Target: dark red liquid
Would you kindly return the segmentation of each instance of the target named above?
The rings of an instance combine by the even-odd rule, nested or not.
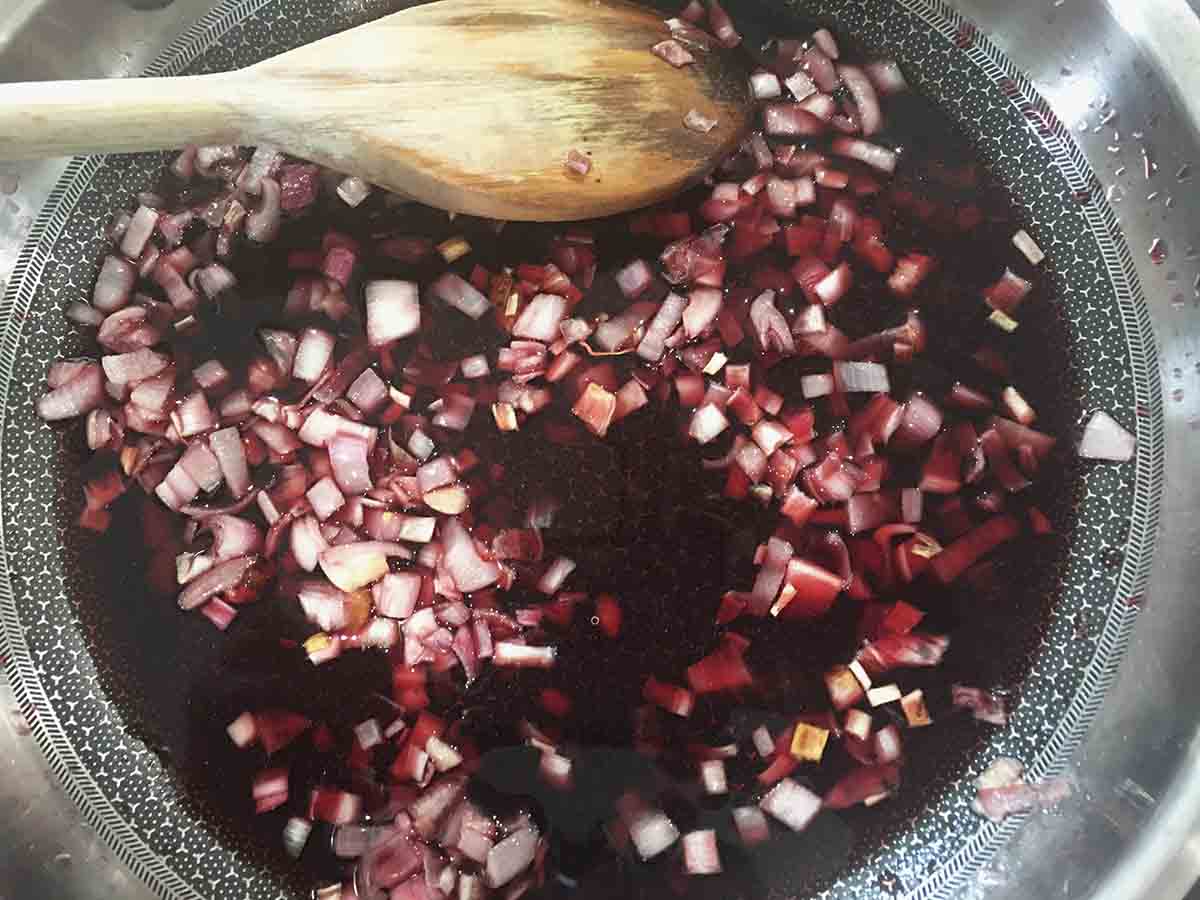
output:
[[[737,698],[701,696],[690,719],[658,715],[667,751],[654,761],[631,750],[633,717],[647,676],[683,684],[685,669],[716,646],[715,612],[723,591],[750,587],[754,549],[776,526],[776,512],[721,496],[724,473],[704,470],[701,450],[680,435],[681,418],[651,407],[616,425],[603,442],[586,435],[574,447],[546,442],[541,423],[570,416],[554,407],[518,433],[500,435],[484,409],[477,412],[463,442],[508,470],[503,487],[519,510],[540,490],[561,499],[562,510],[545,536],[548,556],[567,555],[579,564],[567,588],[619,596],[625,613],[621,635],[611,640],[579,610],[570,630],[546,629],[559,651],[557,668],[548,671],[488,669],[464,692],[431,680],[432,710],[455,722],[485,753],[471,793],[491,811],[531,810],[552,845],[546,896],[663,898],[676,875],[668,862],[635,863],[610,851],[602,832],[619,794],[632,788],[656,800],[682,831],[711,826],[719,832],[724,875],[687,880],[687,896],[720,898],[794,896],[821,886],[919,810],[927,787],[953,776],[980,735],[979,726],[961,719],[906,733],[905,789],[887,808],[821,816],[804,834],[778,836],[758,850],[744,850],[733,829],[729,807],[755,801],[762,762],[753,755],[750,733],[764,723],[775,732],[799,713],[827,707],[821,672],[852,655],[860,607],[844,598],[817,623],[743,618],[736,629],[752,641],[747,660],[756,677],[756,688]],[[316,669],[296,645],[314,632],[293,601],[269,597],[245,608],[224,635],[199,616],[183,616],[170,598],[146,595],[137,504],[126,499],[116,507],[116,523],[104,541],[104,604],[80,609],[130,728],[159,753],[229,840],[289,875],[302,890],[316,881],[345,880],[350,866],[328,852],[329,835],[318,826],[299,864],[285,859],[279,837],[285,817],[303,808],[309,785],[337,783],[371,798],[386,794],[390,750],[377,749],[369,774],[345,766],[353,726],[369,717],[392,720],[390,660],[378,651],[348,653]],[[889,100],[886,144],[904,148],[903,171],[919,194],[952,208],[977,203],[986,221],[968,233],[902,216],[888,224],[888,243],[898,256],[909,249],[932,253],[942,264],[921,312],[930,330],[929,349],[911,367],[892,367],[894,396],[918,389],[940,397],[955,379],[994,391],[1003,385],[969,359],[980,344],[1000,345],[1032,365],[1059,329],[1052,311],[1032,312],[1015,336],[1003,335],[987,323],[978,292],[1014,262],[1009,239],[1016,228],[1007,197],[983,178],[973,187],[952,184],[972,159],[970,147],[926,100],[909,94]],[[180,343],[176,351],[198,362],[216,355],[234,366],[252,352],[256,327],[276,321],[290,278],[284,262],[289,248],[313,246],[330,227],[364,239],[392,231],[442,238],[466,234],[474,251],[452,269],[542,261],[555,227],[509,224],[499,236],[485,223],[415,207],[391,208],[377,192],[356,211],[329,200],[266,249],[244,247],[233,266],[240,280],[237,295],[224,297],[203,344]],[[1047,611],[1042,595],[1014,576],[1006,603],[971,603],[972,589],[940,590],[923,583],[904,597],[929,612],[923,629],[953,636],[943,667],[899,675],[902,690],[923,687],[935,721],[947,711],[950,682],[1015,688],[1025,668],[1024,647],[1036,641]],[[264,760],[233,748],[224,729],[243,709],[290,708],[329,725],[339,742],[335,752],[320,755],[305,736],[281,755],[291,769],[292,798],[285,810],[254,818],[248,783]],[[516,723],[550,721],[537,699],[547,686],[564,691],[574,706],[558,727],[575,760],[575,788],[564,793],[546,785],[537,774],[538,754],[523,746]],[[906,311],[883,287],[883,278],[864,278],[831,317],[851,338],[902,322]],[[491,349],[503,341],[500,330],[445,310],[434,314],[432,344],[448,360]],[[738,742],[742,755],[728,763],[731,794],[715,800],[702,795],[687,744]],[[631,238],[623,220],[597,224],[601,270],[610,270],[637,256],[655,259],[662,243]],[[352,300],[368,278],[395,276],[426,282],[441,269],[367,257]],[[799,396],[799,375],[827,370],[827,360],[790,360],[770,370],[769,384],[787,396]],[[1067,421],[1062,385],[1050,380],[1026,392],[1046,422]],[[619,310],[626,303],[602,276],[573,315]],[[803,771],[819,792],[845,771],[850,758],[832,744],[825,765]],[[1018,500],[1053,510],[1067,501],[1071,482],[1063,477]],[[544,597],[520,585],[502,597],[511,609],[543,603]],[[914,484],[901,464],[893,483]]]

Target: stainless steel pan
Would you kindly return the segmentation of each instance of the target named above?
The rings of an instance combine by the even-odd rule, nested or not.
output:
[[[996,66],[995,80],[1009,76],[1006,59],[1027,77],[1082,150],[1118,220],[1135,274],[1158,339],[1158,355],[1139,376],[1145,386],[1161,381],[1165,488],[1159,513],[1153,574],[1102,650],[1112,657],[1129,641],[1121,671],[1071,765],[1083,791],[1060,815],[1035,818],[989,841],[1002,849],[979,855],[950,882],[931,879],[930,856],[951,857],[962,846],[937,844],[887,862],[869,893],[921,896],[1168,898],[1182,896],[1200,870],[1200,845],[1193,836],[1200,803],[1200,774],[1193,746],[1200,707],[1191,695],[1198,663],[1191,641],[1200,562],[1200,489],[1191,452],[1200,428],[1200,260],[1189,244],[1200,243],[1200,202],[1186,168],[1193,159],[1200,167],[1200,67],[1200,22],[1180,0],[1144,4],[1124,0],[1106,8],[1071,0],[1020,4],[1016,11],[973,0],[957,0],[953,8],[978,29],[975,64]],[[0,749],[11,762],[0,789],[0,890],[64,897],[149,896],[145,887],[98,837],[60,786],[79,783],[71,772],[51,773],[6,687],[0,710],[11,711],[0,729]],[[29,0],[0,12],[0,80],[137,74],[176,37],[210,10],[208,2],[128,3],[83,4],[77,0]],[[0,171],[0,278],[7,278],[22,251],[23,277],[29,279],[30,230],[39,213],[64,199],[52,194],[65,160]],[[172,890],[170,858],[179,848],[162,846],[159,860],[133,859],[138,874]],[[10,558],[22,551],[21,536],[6,519],[5,545]],[[293,4],[294,19],[275,21],[272,28],[303,28],[304,4]],[[1146,252],[1156,237],[1166,243],[1168,259],[1156,266]],[[229,873],[213,870],[211,897],[227,892]],[[962,21],[938,11],[949,38]],[[206,835],[196,834],[194,852],[207,860]],[[1153,510],[1136,509],[1129,514],[1147,523]],[[160,802],[130,791],[134,804]],[[76,792],[75,800],[92,809],[94,799]],[[373,9],[370,3],[346,3],[360,13]],[[4,504],[14,503],[14,490],[4,485]],[[1089,689],[1095,701],[1104,687],[1099,681]],[[1156,169],[1148,178],[1143,148]],[[55,278],[53,258],[41,278]],[[1133,571],[1124,587],[1141,583]]]

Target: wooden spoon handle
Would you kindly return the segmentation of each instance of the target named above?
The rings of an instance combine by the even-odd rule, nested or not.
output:
[[[188,143],[215,144],[240,142],[246,118],[235,104],[236,88],[225,74],[162,78],[133,78],[0,84],[0,160],[26,159],[87,153],[126,152],[176,148]]]

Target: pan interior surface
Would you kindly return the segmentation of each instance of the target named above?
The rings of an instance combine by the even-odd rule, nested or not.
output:
[[[960,718],[916,736],[908,748],[905,789],[888,804],[825,817],[770,856],[746,864],[739,897],[948,897],[1018,826],[988,824],[971,813],[972,778],[999,755],[1020,758],[1038,778],[1058,773],[1090,722],[1119,661],[1149,560],[1160,481],[1161,416],[1148,320],[1116,222],[1070,137],[999,54],[944,7],[921,0],[819,0],[771,10],[755,1],[728,8],[747,33],[800,34],[826,23],[877,55],[898,58],[913,86],[970,155],[984,164],[991,187],[1047,254],[1036,303],[1023,310],[1019,366],[1040,373],[1028,394],[1044,427],[1069,448],[1086,413],[1103,408],[1138,437],[1137,458],[1126,466],[1087,465],[1064,453],[1062,474],[1043,500],[1061,538],[1016,546],[997,558],[997,588],[961,599],[972,607],[941,677],[1010,690],[1017,709],[1009,728],[994,731]],[[6,566],[0,600],[10,678],[38,740],[67,790],[115,852],[165,898],[266,898],[303,895],[321,870],[282,855],[277,816],[249,816],[247,784],[261,761],[234,751],[223,730],[252,697],[260,705],[288,706],[303,695],[313,716],[350,726],[356,718],[339,686],[349,681],[386,685],[386,663],[356,654],[345,679],[332,683],[250,628],[223,635],[198,616],[184,617],[143,588],[144,560],[127,553],[125,542],[87,537],[74,527],[86,449],[79,428],[47,429],[32,412],[50,360],[93,350],[60,314],[68,299],[89,296],[109,213],[154,184],[167,158],[154,154],[74,161],[35,229],[8,289],[0,387],[3,394],[2,509]],[[241,0],[223,3],[170,50],[153,74],[192,74],[236,68],[393,10],[397,5],[369,0]],[[138,522],[126,511],[116,534],[136,534]],[[632,879],[627,896],[650,896]]]

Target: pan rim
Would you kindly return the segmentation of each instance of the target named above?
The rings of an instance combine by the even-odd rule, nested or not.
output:
[[[996,86],[1007,81],[1006,98],[1026,115],[1040,116],[1045,129],[1038,137],[1071,187],[1092,197],[1081,209],[1101,249],[1102,263],[1117,296],[1133,377],[1135,400],[1147,413],[1136,418],[1138,449],[1134,467],[1134,514],[1125,556],[1116,581],[1116,593],[1092,662],[1068,710],[1030,769],[1036,777],[1052,776],[1064,768],[1064,760],[1082,740],[1115,676],[1138,609],[1119,600],[1141,594],[1151,568],[1163,466],[1163,418],[1150,319],[1129,251],[1088,162],[1064,125],[1056,120],[1032,86],[985,37],[976,35],[964,53]],[[117,856],[163,897],[198,898],[202,895],[165,862],[115,809],[77,755],[56,714],[50,713],[45,687],[37,677],[16,605],[5,551],[0,557],[0,642],[10,683],[39,745],[61,785]],[[17,347],[23,339],[22,319],[33,300],[58,239],[104,158],[83,156],[70,162],[36,221],[15,268],[0,309],[5,324],[0,351],[0,455]],[[165,75],[177,73],[214,46],[228,29],[275,0],[225,0],[172,44],[144,74]],[[1020,826],[1016,820],[999,825],[986,825],[907,896],[917,900],[938,900],[950,896],[966,875],[986,862]],[[917,16],[930,29],[953,43],[969,22],[940,0],[896,0],[895,5]],[[7,522],[0,521],[0,546],[8,550]]]

